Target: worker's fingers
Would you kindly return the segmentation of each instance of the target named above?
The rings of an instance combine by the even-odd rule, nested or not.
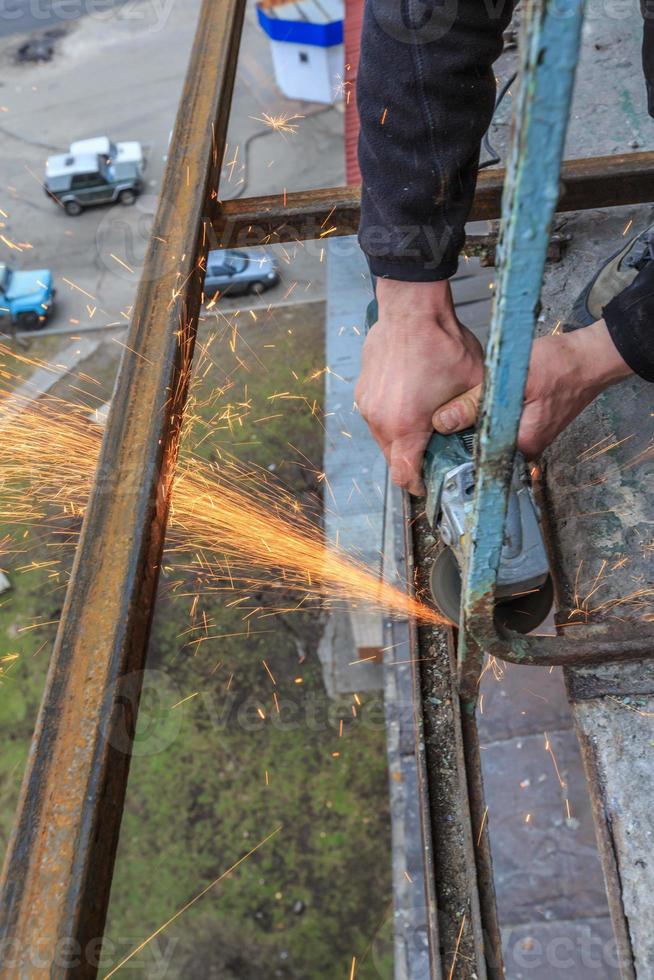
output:
[[[422,466],[425,449],[431,433],[426,431],[403,436],[394,440],[390,448],[390,460],[389,464],[391,479],[397,485],[417,496],[423,495],[425,490],[422,478]]]
[[[434,414],[432,420],[435,429],[442,434],[447,434],[460,431],[471,426],[475,423],[481,398],[481,384],[464,392],[440,407]]]

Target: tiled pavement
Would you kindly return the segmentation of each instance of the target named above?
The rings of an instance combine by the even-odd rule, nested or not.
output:
[[[507,979],[600,978],[604,980],[620,976],[614,961],[612,935],[581,758],[560,669],[506,665],[499,681],[489,670],[484,678],[482,708],[479,720],[486,799]]]

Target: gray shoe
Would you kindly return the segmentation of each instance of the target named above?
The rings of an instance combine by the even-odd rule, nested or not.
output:
[[[642,232],[630,240],[617,252],[610,257],[586,286],[575,302],[571,314],[563,328],[563,332],[569,332],[589,325],[602,317],[604,307],[615,297],[630,285],[645,265],[654,259],[654,222]]]

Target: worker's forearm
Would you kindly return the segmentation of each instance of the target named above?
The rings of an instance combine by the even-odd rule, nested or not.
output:
[[[460,0],[444,3],[440,0],[367,0],[357,81],[357,95],[361,126],[359,158],[363,178],[360,241],[375,275],[403,281],[433,281],[450,277],[455,271],[475,188],[480,142],[492,118],[495,90],[492,64],[502,51],[502,34],[510,19],[513,0],[489,6],[481,0]]]

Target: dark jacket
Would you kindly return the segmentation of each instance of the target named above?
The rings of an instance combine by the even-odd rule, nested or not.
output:
[[[375,275],[410,281],[429,281],[448,278],[455,272],[474,193],[481,140],[492,119],[495,96],[493,64],[503,49],[503,32],[510,21],[513,4],[507,0],[366,0],[357,86],[357,98],[361,124],[359,159],[363,180],[359,240]]]
[[[510,21],[516,0],[366,0],[357,83],[357,99],[360,118],[359,160],[362,177],[360,243],[375,276],[407,281],[445,280],[455,274],[475,189],[481,141],[492,119],[496,89],[493,64],[503,49],[503,33]],[[630,286],[605,308],[605,321],[620,353],[636,373],[654,381],[654,353],[650,325],[654,320],[654,259]],[[644,21],[643,64],[650,115],[654,115],[654,0],[640,0]]]

